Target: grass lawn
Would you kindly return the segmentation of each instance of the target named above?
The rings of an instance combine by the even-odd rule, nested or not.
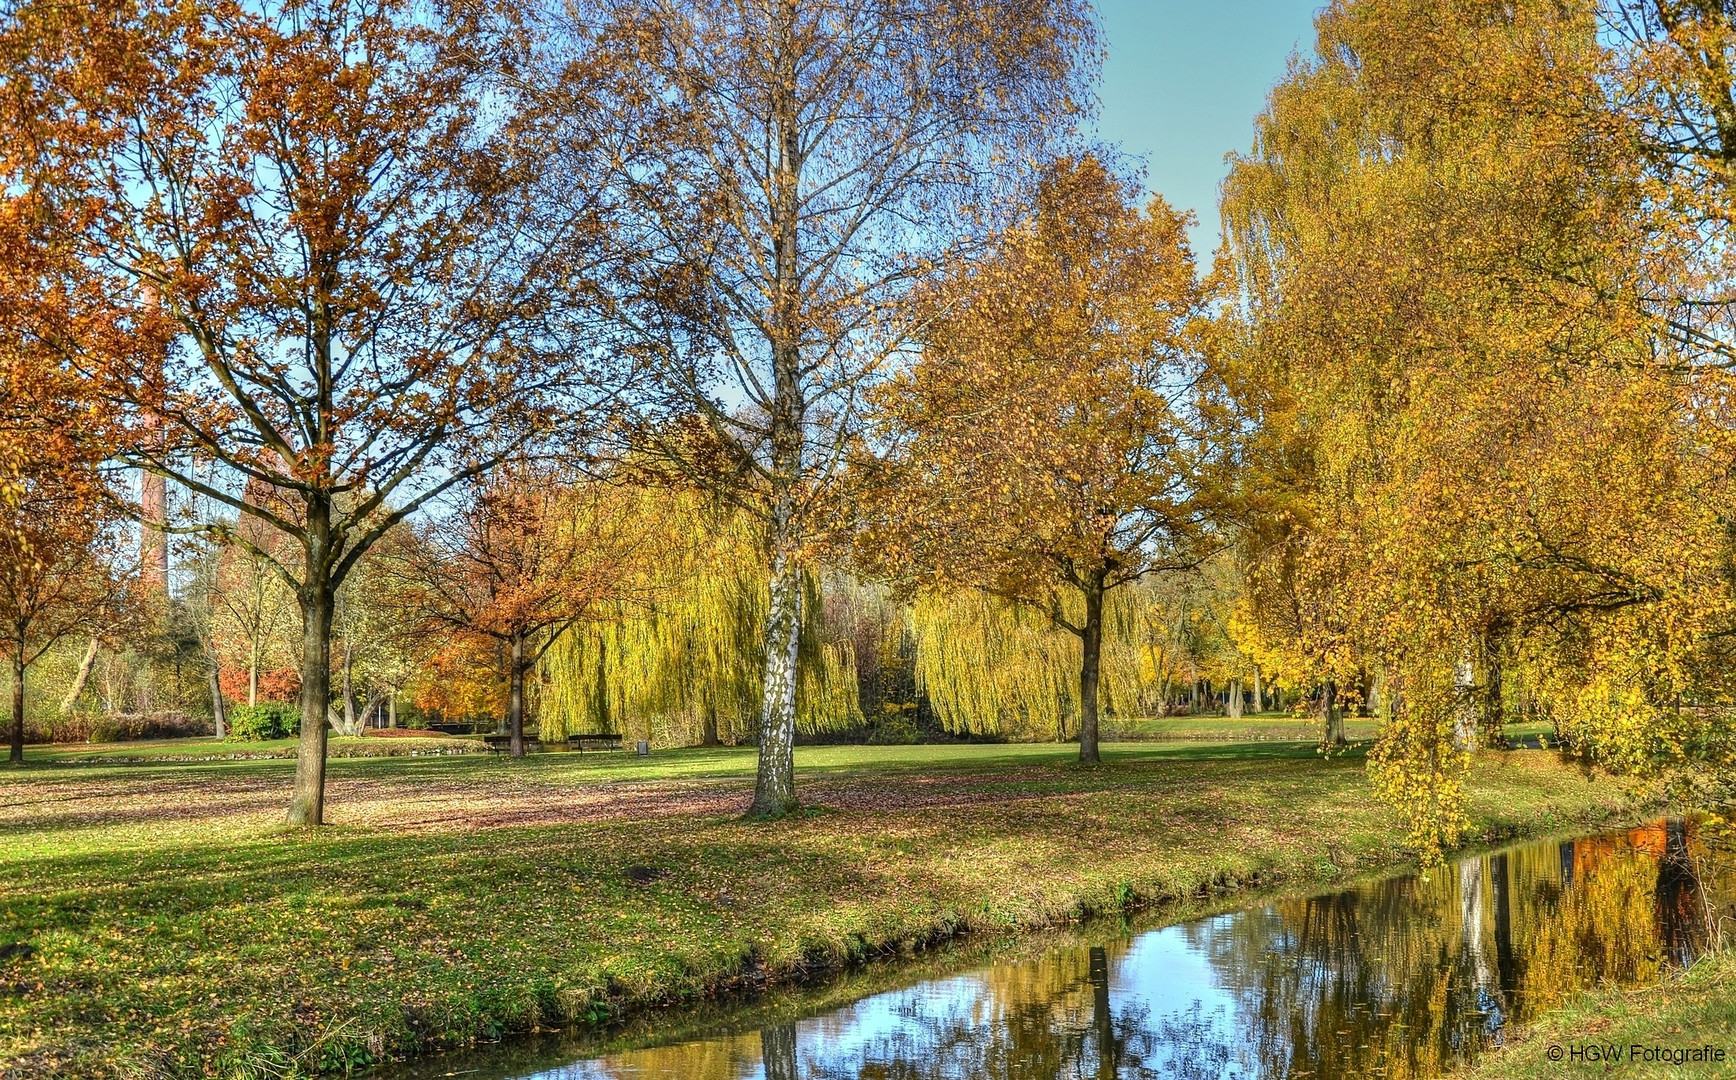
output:
[[[1673,1080],[1705,1080],[1736,1077],[1736,954],[1727,953],[1702,960],[1681,977],[1658,987],[1591,993],[1541,1019],[1526,1032],[1523,1040],[1501,1052],[1482,1058],[1466,1080],[1515,1080],[1540,1076],[1574,1078],[1616,1074],[1634,1080],[1669,1077]],[[1724,1061],[1659,1060],[1655,1048],[1688,1050],[1708,1046],[1726,1051]],[[1612,1047],[1621,1051],[1616,1064],[1570,1057],[1571,1048]],[[1654,1049],[1653,1061],[1632,1058],[1632,1046]],[[1563,1060],[1552,1060],[1552,1048]]]
[[[1116,720],[1109,723],[1107,733],[1112,738],[1128,740],[1186,740],[1318,742],[1321,737],[1321,721],[1315,717],[1299,717],[1289,713],[1250,713],[1239,719],[1217,716],[1188,716]],[[1345,738],[1354,741],[1373,739],[1377,724],[1374,719],[1352,717],[1345,720]]]
[[[1318,741],[1321,736],[1321,721],[1315,716],[1300,716],[1287,712],[1250,713],[1239,719],[1217,716],[1190,716],[1110,720],[1106,727],[1106,737],[1119,740],[1256,741]],[[1554,738],[1554,727],[1547,722],[1509,723],[1504,729],[1507,738],[1516,744],[1527,737]],[[1372,740],[1378,733],[1378,721],[1372,718],[1348,717],[1344,722],[1346,738],[1354,742]]]
[[[184,762],[191,761],[232,761],[262,759],[295,759],[299,740],[292,737],[274,740],[252,741],[231,741],[204,738],[148,740],[133,742],[90,744],[60,744],[28,748],[27,756],[34,762],[60,764]],[[328,736],[328,758],[445,755],[488,752],[480,739],[449,737]]]
[[[1403,827],[1370,794],[1359,751],[1323,760],[1308,743],[1168,741],[1106,745],[1103,767],[1078,767],[1074,748],[1049,744],[798,748],[803,811],[775,823],[742,823],[755,768],[752,749],[683,750],[653,755],[547,753],[518,762],[484,755],[335,759],[330,768],[327,829],[294,832],[281,826],[293,763],[269,759],[75,763],[92,748],[32,752],[33,764],[0,773],[0,926],[0,1059],[19,1075],[283,1075],[336,1070],[542,1024],[582,1019],[898,953],[964,930],[988,934],[1056,925],[1116,906],[1173,902],[1255,883],[1317,884],[1403,862]],[[1541,751],[1481,755],[1472,786],[1473,819],[1489,838],[1593,824],[1635,811],[1638,794]]]

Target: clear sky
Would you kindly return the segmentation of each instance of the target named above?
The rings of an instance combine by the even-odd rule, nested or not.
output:
[[[1208,261],[1218,235],[1217,187],[1225,172],[1224,155],[1247,149],[1251,142],[1253,118],[1263,109],[1268,89],[1284,74],[1289,56],[1296,51],[1311,55],[1313,45],[1312,16],[1327,0],[1098,0],[1107,47],[1099,135],[1145,161],[1147,185],[1179,209],[1194,209],[1202,225],[1193,234],[1197,255]]]

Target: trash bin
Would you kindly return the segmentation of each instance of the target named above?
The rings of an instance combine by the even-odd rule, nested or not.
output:
[[[649,746],[648,741],[641,740],[636,743],[636,751],[638,756],[649,756]]]

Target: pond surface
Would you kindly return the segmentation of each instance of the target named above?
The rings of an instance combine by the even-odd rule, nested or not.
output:
[[[580,1045],[434,1060],[402,1075],[551,1080],[946,1080],[1079,1079],[1435,1077],[1501,1040],[1509,1027],[1556,1005],[1577,990],[1600,983],[1646,984],[1690,963],[1709,946],[1721,925],[1736,925],[1736,859],[1691,822],[1673,821],[1567,842],[1531,843],[1459,861],[1427,877],[1398,876],[1327,895],[1272,900],[1253,907],[914,983],[797,1020],[722,1021],[708,1037],[599,1054]]]

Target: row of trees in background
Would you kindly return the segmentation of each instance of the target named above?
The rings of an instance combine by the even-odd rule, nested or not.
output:
[[[625,725],[674,742],[757,742],[756,814],[793,807],[796,731],[907,731],[916,712],[952,733],[1071,738],[1095,761],[1103,707],[1120,718],[1218,695],[1232,714],[1268,699],[1318,711],[1330,745],[1350,708],[1385,719],[1372,770],[1430,850],[1458,834],[1467,757],[1521,701],[1588,754],[1632,769],[1727,757],[1731,623],[1728,150],[1722,142],[1736,32],[1719,6],[1546,0],[1338,0],[1319,16],[1320,47],[1278,86],[1223,189],[1224,251],[1203,275],[1184,237],[1189,221],[1129,182],[1112,152],[1083,144],[1098,42],[1081,0],[566,4],[305,0],[239,5],[135,0],[94,9],[24,2],[5,21],[4,356],[0,441],[17,756],[25,666],[48,649],[90,657],[171,610],[214,681],[210,702],[298,693],[301,744],[291,821],[322,821],[325,736],[399,705],[503,717],[518,753],[532,706],[544,733]],[[175,587],[135,556],[118,514],[196,546]],[[116,483],[121,467],[175,482],[173,501]]]
[[[266,564],[297,599],[302,740],[289,821],[320,823],[339,593],[383,540],[430,506],[509,463],[594,461],[603,416],[624,417],[633,442],[749,522],[771,580],[762,675],[758,811],[781,812],[795,802],[791,762],[806,548],[857,430],[863,387],[912,336],[898,303],[934,265],[987,238],[1018,161],[1035,155],[1079,113],[1094,44],[1088,10],[1074,3],[912,3],[884,9],[832,3],[424,6],[404,0],[287,0],[258,6],[142,1],[92,7],[26,2],[9,9],[4,28],[9,239],[30,252],[8,291],[19,348],[107,424],[96,457],[169,479],[196,498],[145,527],[203,538]],[[565,596],[484,617],[515,604],[482,591],[427,589],[428,604],[454,627],[509,643],[515,685],[522,681],[526,632],[558,629],[590,600]],[[136,520],[156,517],[143,498],[127,508]]]

